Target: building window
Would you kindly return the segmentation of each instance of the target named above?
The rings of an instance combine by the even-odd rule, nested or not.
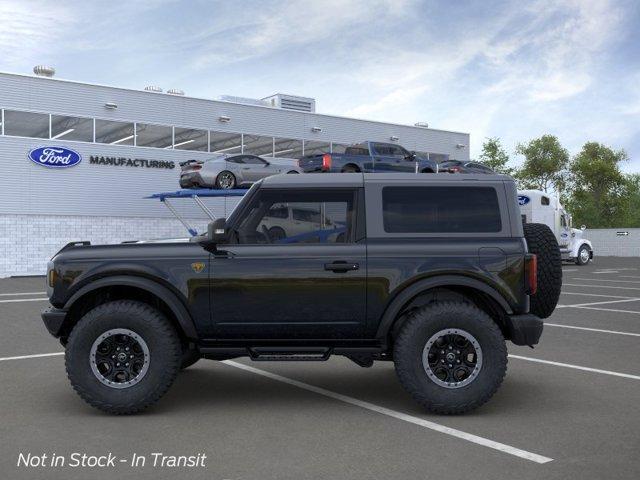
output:
[[[274,138],[274,150],[273,157],[290,158],[300,158],[303,154],[303,144],[302,140],[291,139],[281,138]]]
[[[182,128],[176,127],[174,135],[174,148],[182,150],[204,151],[204,152],[208,151],[208,136],[207,131],[202,130]]]
[[[331,153],[342,154],[344,154],[346,149],[350,145],[337,143],[332,143],[331,146]]]
[[[48,114],[43,114],[8,110],[4,110],[4,135],[18,136],[49,139],[49,122],[50,118]]]
[[[52,115],[51,120],[51,139],[57,139],[88,142],[93,142],[93,119],[58,115]]]
[[[173,131],[172,127],[151,124],[137,123],[136,126],[136,146],[163,148],[171,148],[173,143]]]
[[[95,124],[95,141],[98,143],[125,145],[134,145],[135,132],[133,123],[96,119]]]
[[[497,195],[493,187],[429,187],[383,187],[383,221],[385,231],[389,233],[496,233],[501,231],[502,227]]]
[[[210,131],[210,153],[233,154],[238,154],[242,152],[242,135],[234,133],[220,132]]]
[[[269,137],[254,135],[248,135],[244,134],[243,137],[243,153],[265,156],[273,157],[273,137]]]
[[[331,150],[331,146],[330,142],[315,141],[305,140],[304,143],[304,156],[311,155],[320,155],[325,153],[329,153]]]

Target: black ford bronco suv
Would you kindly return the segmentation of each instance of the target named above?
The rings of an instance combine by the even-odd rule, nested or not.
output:
[[[499,175],[350,174],[278,175],[255,183],[229,217],[211,222],[206,235],[175,243],[131,243],[93,246],[84,241],[66,245],[50,262],[47,279],[51,307],[42,314],[46,328],[66,346],[66,369],[73,388],[90,405],[114,414],[132,414],[152,405],[168,390],[179,371],[201,358],[220,360],[246,356],[255,361],[326,360],[332,355],[343,355],[363,367],[371,366],[374,360],[393,361],[402,386],[423,406],[434,413],[459,414],[481,406],[496,392],[506,373],[507,359],[506,339],[517,345],[536,345],[542,332],[544,319],[555,309],[561,286],[561,258],[554,234],[544,225],[522,223],[513,179]]]

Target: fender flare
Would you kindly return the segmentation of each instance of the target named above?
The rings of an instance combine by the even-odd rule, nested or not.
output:
[[[442,275],[418,281],[405,288],[399,293],[395,297],[386,307],[377,331],[376,338],[381,339],[386,338],[403,306],[407,304],[410,300],[424,291],[439,287],[468,287],[473,288],[486,294],[496,301],[507,314],[513,313],[511,307],[501,294],[494,288],[481,281],[468,277],[456,275]]]
[[[572,250],[571,255],[572,258],[577,258],[579,250],[583,245],[586,245],[593,253],[593,248],[591,243],[589,240],[585,239],[581,239],[580,241],[575,243]]]
[[[197,339],[198,335],[193,321],[188,311],[177,295],[166,287],[150,279],[133,275],[114,275],[101,278],[86,284],[77,291],[65,302],[64,308],[67,312],[76,301],[85,296],[86,294],[101,288],[112,286],[128,286],[142,289],[154,295],[166,304],[174,315],[181,328],[186,336],[191,339]]]

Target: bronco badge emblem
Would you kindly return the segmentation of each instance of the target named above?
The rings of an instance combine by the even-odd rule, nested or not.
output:
[[[191,264],[191,266],[195,273],[199,273],[203,271],[205,267],[205,263],[201,262],[196,262]]]

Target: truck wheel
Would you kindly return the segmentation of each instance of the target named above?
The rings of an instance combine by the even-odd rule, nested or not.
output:
[[[473,305],[461,302],[434,303],[413,312],[402,326],[394,344],[394,359],[396,371],[401,383],[417,402],[431,412],[442,414],[461,414],[477,408],[490,399],[502,382],[507,368],[507,352],[504,338],[497,324],[483,311]]]
[[[199,351],[197,349],[185,348],[182,351],[180,369],[183,370],[191,366],[201,359]]]
[[[342,168],[341,173],[355,173],[359,172],[359,169],[356,167],[352,165],[346,165],[346,166]]]
[[[542,319],[549,317],[553,312],[559,300],[562,284],[562,262],[560,250],[554,234],[546,224],[526,223],[523,226],[529,252],[537,255],[537,274],[538,286],[536,294],[530,297],[530,312]]]
[[[131,414],[139,412],[152,405],[164,395],[173,382],[179,370],[182,352],[178,335],[171,324],[160,311],[144,303],[130,300],[119,300],[100,305],[86,313],[74,327],[69,337],[65,354],[65,363],[68,377],[73,387],[83,400],[95,408],[114,414]]]
[[[215,183],[216,188],[221,189],[231,189],[235,188],[236,184],[236,178],[234,174],[228,171],[222,171],[217,175]]]
[[[576,264],[582,266],[588,264],[590,260],[590,250],[588,246],[586,245],[582,245],[579,249],[578,254],[575,261]]]

